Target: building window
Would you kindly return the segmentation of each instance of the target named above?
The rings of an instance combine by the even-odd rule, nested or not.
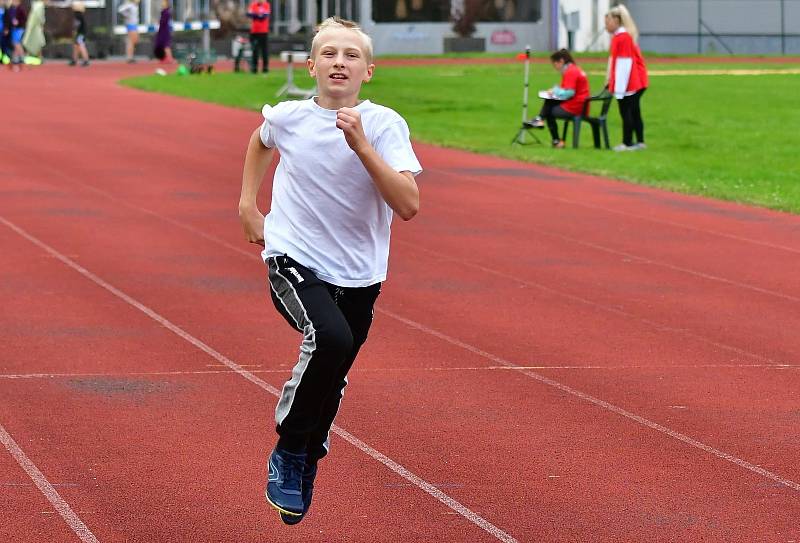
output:
[[[372,0],[372,11],[373,19],[377,22],[450,22],[450,0]],[[463,0],[467,2],[476,2],[479,6],[479,22],[535,22],[541,19],[541,0]]]

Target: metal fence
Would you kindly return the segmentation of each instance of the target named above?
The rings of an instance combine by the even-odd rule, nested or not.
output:
[[[311,29],[320,21],[335,14],[351,19],[357,19],[359,12],[359,0],[271,0],[272,16],[271,32],[278,34],[293,34],[303,29]],[[251,0],[171,0],[173,21],[187,21],[211,19],[217,18],[218,5],[223,4],[226,9],[232,8],[238,12],[240,20],[246,22],[245,15]],[[145,25],[156,24],[159,20],[163,0],[140,0],[140,23]],[[120,17],[117,10],[124,0],[110,0],[110,8],[111,26],[120,24]],[[88,0],[98,7],[106,6],[105,0]]]
[[[649,51],[673,53],[786,54],[800,54],[800,0],[625,0],[639,28],[641,48]]]

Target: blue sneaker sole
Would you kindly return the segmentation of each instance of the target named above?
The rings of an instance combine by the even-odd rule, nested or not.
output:
[[[281,514],[293,517],[302,517],[304,513],[299,513],[290,511],[280,506],[271,500],[267,491],[265,491],[265,497],[267,502],[274,508],[278,510]]]

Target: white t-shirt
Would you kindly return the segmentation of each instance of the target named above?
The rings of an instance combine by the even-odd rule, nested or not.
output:
[[[118,8],[118,13],[124,16],[124,23],[127,25],[138,24],[139,20],[139,8],[138,4],[132,2],[126,1]]]
[[[273,179],[272,204],[264,225],[265,247],[262,258],[286,254],[315,273],[322,280],[341,287],[364,287],[386,280],[392,213],[361,162],[346,142],[343,131],[336,127],[336,110],[323,109],[313,99],[282,102],[272,108],[265,107],[262,112],[265,118],[260,133],[262,142],[268,147],[278,149],[281,157]],[[360,112],[362,124],[367,139],[384,161],[396,171],[410,171],[414,176],[421,172],[421,167],[412,149],[408,127],[403,118],[393,110],[364,100],[354,108]]]

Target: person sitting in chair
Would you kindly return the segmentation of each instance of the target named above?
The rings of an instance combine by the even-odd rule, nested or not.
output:
[[[526,122],[525,125],[532,128],[544,128],[546,123],[551,135],[553,147],[558,148],[564,148],[564,141],[560,139],[556,119],[566,119],[584,114],[584,103],[590,96],[589,84],[585,72],[577,66],[569,51],[564,48],[553,53],[550,58],[554,69],[563,75],[560,84],[547,91],[547,97],[538,116],[531,120]]]

